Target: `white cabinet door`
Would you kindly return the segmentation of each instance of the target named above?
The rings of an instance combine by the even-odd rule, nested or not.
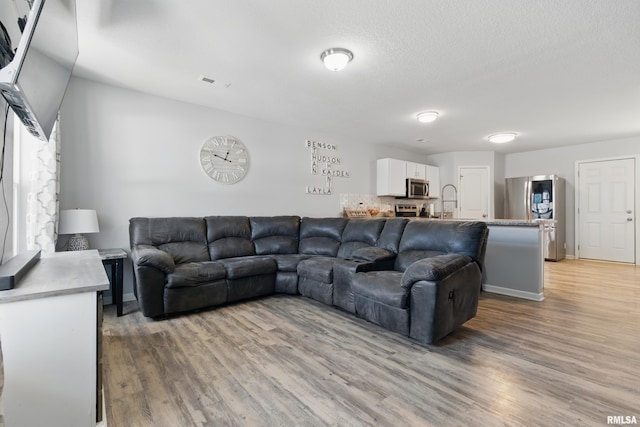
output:
[[[439,198],[440,196],[440,184],[439,171],[439,167],[435,166],[426,165],[426,178],[429,183],[429,196]]]
[[[426,180],[426,165],[412,162],[406,162],[406,178],[410,178],[421,179]]]
[[[377,196],[394,196],[401,197],[406,195],[406,162],[400,160],[387,158],[377,160]]]
[[[480,166],[476,167],[459,167],[459,180],[458,184],[459,194],[459,218],[468,219],[478,219],[485,220],[490,219],[489,204],[490,195],[489,192],[489,166]]]
[[[3,392],[4,418],[7,426],[96,426],[97,303],[95,291],[79,293],[0,304],[0,334],[2,338],[5,383]]]

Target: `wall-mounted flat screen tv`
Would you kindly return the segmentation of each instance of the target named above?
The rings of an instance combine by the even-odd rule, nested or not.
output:
[[[76,0],[0,0],[0,11],[17,11],[16,2],[27,2],[28,16],[24,17],[16,13],[13,17],[17,22],[1,22],[0,35],[0,52],[5,60],[0,65],[10,60],[0,71],[0,90],[8,103],[30,133],[44,141],[48,140],[52,130],[78,55],[78,46],[76,4]],[[7,54],[7,43],[15,44],[9,40],[10,32],[5,29],[11,25],[20,27],[19,40],[15,49]],[[0,20],[11,19],[11,14],[2,14]]]

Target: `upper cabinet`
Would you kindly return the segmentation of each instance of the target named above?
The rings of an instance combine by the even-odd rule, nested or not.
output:
[[[423,179],[429,181],[429,197],[440,197],[440,188],[439,169],[438,167],[400,160],[387,158],[377,160],[377,196],[387,196],[402,197],[406,196],[406,179],[409,178]]]
[[[382,196],[390,196],[401,197],[406,195],[406,162],[400,160],[387,158],[377,160],[377,195]]]
[[[406,178],[411,178],[427,180],[426,173],[426,165],[407,161],[406,164]]]

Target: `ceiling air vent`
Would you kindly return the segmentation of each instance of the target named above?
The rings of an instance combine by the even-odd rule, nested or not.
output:
[[[213,84],[215,83],[215,79],[210,78],[203,75],[200,75],[199,78],[199,80],[206,83]]]
[[[202,75],[198,76],[198,80],[202,81],[202,82],[217,86],[222,86],[226,89],[230,87],[232,83],[224,82],[216,82],[216,80],[212,78]]]

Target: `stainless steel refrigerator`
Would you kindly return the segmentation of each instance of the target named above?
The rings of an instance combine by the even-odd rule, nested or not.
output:
[[[537,176],[510,178],[505,179],[505,204],[504,213],[506,219],[516,219],[540,221],[543,223],[543,242],[544,256],[546,260],[557,261],[565,258],[566,253],[565,226],[565,180],[555,175],[543,175]]]

